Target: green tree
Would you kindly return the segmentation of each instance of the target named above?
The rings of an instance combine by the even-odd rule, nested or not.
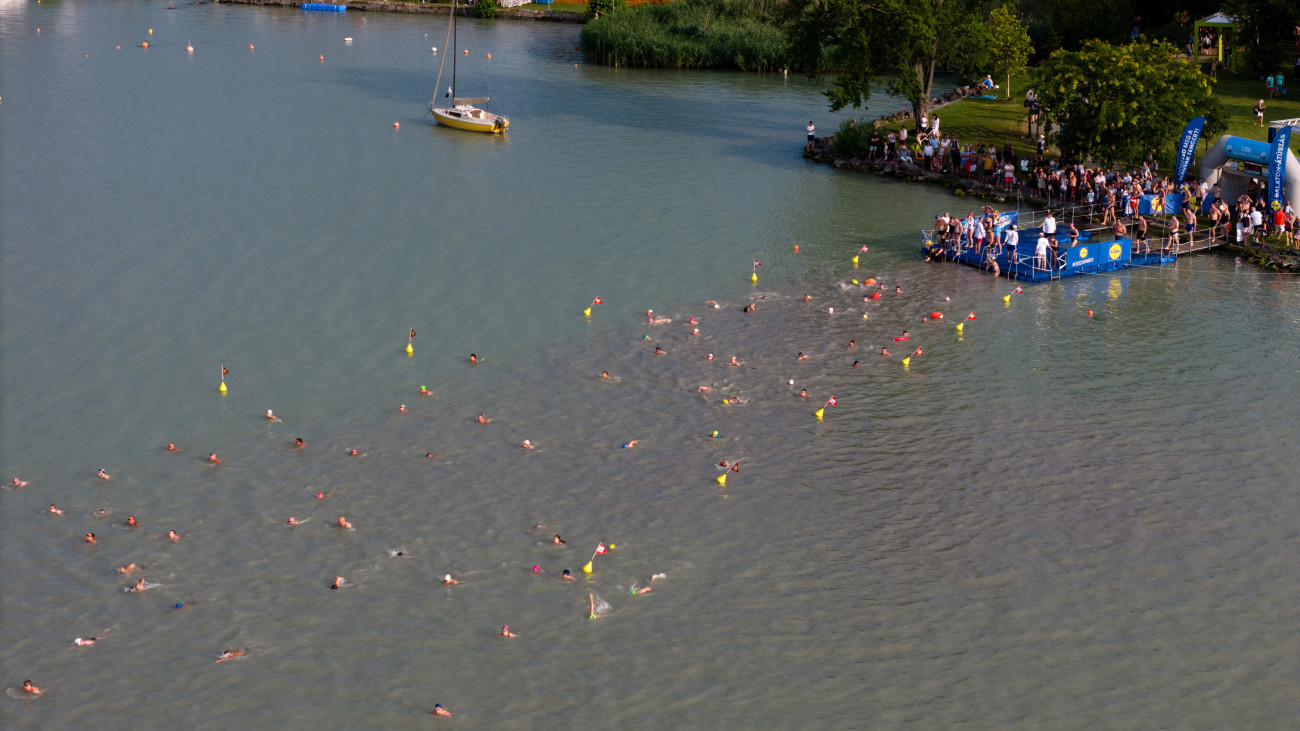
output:
[[[1247,70],[1257,76],[1282,70],[1288,66],[1287,49],[1294,49],[1296,27],[1300,25],[1300,4],[1292,0],[1224,0],[1224,11],[1239,21],[1235,36],[1239,45],[1243,50],[1243,60]]]
[[[1108,163],[1123,161],[1135,163],[1156,152],[1172,146],[1189,119],[1201,115],[1217,120],[1223,118],[1218,100],[1212,96],[1208,79],[1197,66],[1175,57],[1176,48],[1163,42],[1135,43],[1119,46],[1093,40],[1078,51],[1055,51],[1041,67],[1040,96],[1048,129],[1060,125],[1052,140],[1065,152],[1075,152]]]
[[[607,15],[626,6],[625,0],[589,0],[585,13],[586,19],[590,21],[603,15]]]
[[[1034,49],[1025,25],[1018,18],[1009,4],[1004,4],[991,11],[989,18],[990,46],[990,54],[995,78],[1006,77],[1005,90],[1007,99],[1011,99],[1011,75],[1024,72]]]
[[[884,81],[888,93],[908,99],[916,120],[929,110],[935,67],[969,73],[987,60],[989,42],[988,27],[970,0],[791,0],[789,10],[792,20],[790,35],[792,51],[799,66],[812,77],[832,69],[838,73],[833,87],[826,92],[832,112],[847,106],[858,107],[869,98],[873,84]]]

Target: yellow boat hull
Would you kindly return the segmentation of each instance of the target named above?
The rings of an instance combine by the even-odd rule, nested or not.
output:
[[[441,124],[458,129],[475,132],[490,133],[500,133],[506,131],[509,125],[508,119],[473,107],[430,108],[436,121]]]

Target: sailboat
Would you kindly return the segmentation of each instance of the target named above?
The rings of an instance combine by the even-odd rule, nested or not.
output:
[[[430,102],[429,108],[437,122],[460,130],[489,133],[502,133],[509,127],[509,120],[505,117],[488,112],[475,106],[489,102],[489,97],[473,98],[456,97],[456,51],[458,47],[455,34],[456,24],[456,2],[453,0],[448,31],[449,44],[444,41],[444,49],[449,49],[453,59],[452,83],[446,94],[452,105],[445,107],[438,107],[437,90],[441,88],[441,76],[446,56],[446,51],[440,61],[434,97]]]

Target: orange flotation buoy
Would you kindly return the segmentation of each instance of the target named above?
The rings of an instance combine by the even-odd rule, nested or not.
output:
[[[872,300],[876,300],[880,299],[881,296],[879,292],[877,292],[872,294],[871,298]]]
[[[939,312],[931,312],[929,316],[933,319],[943,319],[943,314]]]
[[[877,284],[877,280],[873,278],[869,278],[863,282],[863,286],[869,286]]]

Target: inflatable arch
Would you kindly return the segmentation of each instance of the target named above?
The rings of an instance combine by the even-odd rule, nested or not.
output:
[[[1220,184],[1223,199],[1232,202],[1246,191],[1251,178],[1257,178],[1263,186],[1268,178],[1268,156],[1271,145],[1266,142],[1225,135],[1201,158],[1200,176],[1210,185]],[[1285,174],[1282,199],[1296,210],[1300,212],[1300,163],[1290,149],[1286,154]],[[1234,161],[1263,168],[1261,172],[1251,172],[1229,163]]]

